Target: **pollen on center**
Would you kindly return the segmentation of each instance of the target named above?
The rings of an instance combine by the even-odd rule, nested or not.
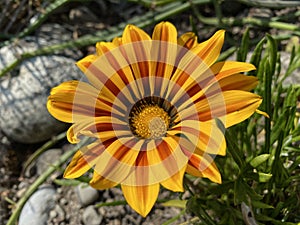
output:
[[[141,138],[148,139],[157,139],[163,137],[166,133],[169,127],[170,121],[170,117],[166,111],[160,107],[156,105],[146,105],[140,110],[135,110],[135,112],[132,112],[132,116],[130,121],[130,125],[133,132],[133,133]]]

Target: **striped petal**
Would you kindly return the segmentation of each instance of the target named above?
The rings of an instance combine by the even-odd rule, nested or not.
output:
[[[178,68],[174,73],[171,79],[177,83],[182,83],[182,88],[186,89],[195,81],[203,86],[203,81],[208,80],[214,77],[209,68],[212,64],[213,65],[219,56],[224,40],[224,30],[220,30],[215,33],[210,39],[197,45],[193,48],[185,52],[178,64]]]
[[[255,94],[249,92],[236,90],[226,91],[222,92],[222,95],[215,95],[209,98],[206,98],[196,103],[196,106],[198,111],[199,117],[201,121],[206,121],[210,120],[214,118],[220,118],[226,128],[241,122],[250,117],[256,110],[262,102],[262,98]]]
[[[141,142],[132,137],[127,138],[120,138],[116,140],[108,146],[106,147],[106,151],[98,157],[98,160],[94,169],[98,174],[109,180],[114,182],[121,183],[125,180],[127,176],[135,170],[134,166],[138,156]]]
[[[133,25],[127,25],[124,30],[122,38],[122,44],[126,44],[134,42],[138,42],[147,40],[151,40],[150,36],[144,31],[141,29]]]
[[[98,160],[97,157],[102,154],[105,149],[102,143],[96,142],[93,143],[82,148],[78,151],[76,152],[67,168],[66,169],[64,173],[64,177],[70,179],[79,177],[85,173],[96,164],[97,160]]]
[[[165,137],[160,143],[156,143],[153,147],[148,147],[147,156],[147,160],[148,166],[153,175],[156,179],[157,182],[162,182],[175,175],[179,173],[186,164],[188,159],[183,153],[177,140],[171,137]],[[174,190],[172,191],[177,191],[181,184],[177,183],[178,184],[174,184]]]
[[[91,64],[99,58],[97,55],[89,55],[85,57],[77,62],[76,64],[83,73],[85,73],[88,69]]]
[[[178,44],[186,48],[190,49],[196,47],[198,44],[197,37],[195,33],[191,32],[188,32],[182,35],[178,38]]]
[[[212,72],[212,73],[216,75],[216,79],[218,80],[222,78],[226,77],[230,75],[239,73],[244,72],[246,72],[257,69],[255,67],[255,66],[249,63],[232,61],[227,61],[223,62],[218,62],[211,66],[210,68]]]
[[[151,61],[151,72],[149,75],[156,77],[162,77],[168,80],[172,76],[176,59],[177,53],[177,31],[175,27],[171,23],[167,22],[162,22],[155,26],[152,37],[153,41],[151,47],[151,55],[150,53]],[[159,95],[163,96],[168,84],[167,82],[162,82],[159,80],[153,80],[156,81],[154,84],[156,90],[160,90]]]
[[[113,42],[99,42],[97,43],[96,44],[96,48],[97,56],[101,56],[106,53],[108,53],[108,52],[113,50],[115,48],[119,46],[117,45]]]
[[[159,191],[159,184],[155,184],[146,186],[129,186],[121,184],[121,187],[125,198],[129,205],[137,212],[144,217],[146,217],[149,213],[156,201],[158,197]]]
[[[248,76],[240,74],[234,74],[222,78],[216,82],[212,84],[207,86],[204,90],[201,90],[202,93],[196,94],[193,98],[194,101],[198,101],[202,98],[209,97],[217,94],[222,95],[222,92],[227,91],[234,90],[249,91],[253,89],[257,86],[258,82],[257,78],[253,76]],[[197,97],[200,96],[199,100]]]
[[[101,190],[102,190],[114,187],[117,185],[118,185],[118,183],[111,181],[98,174],[95,171],[93,175],[93,176],[90,182],[89,181],[90,186],[91,186],[96,189]]]
[[[188,173],[194,176],[198,177],[202,177],[210,179],[213,182],[218,183],[222,183],[221,176],[219,171],[212,158],[208,155],[203,156],[195,154],[193,154],[190,158],[186,171]]]
[[[116,48],[114,44],[109,44],[102,42],[98,44],[97,48],[100,55],[96,60],[91,63],[85,73],[90,83],[91,83],[105,95],[109,97],[110,93],[114,93],[119,92],[119,90],[127,84],[135,80],[135,75],[131,69],[130,65],[130,61],[128,61],[124,55],[123,48],[121,47]],[[132,47],[131,45],[127,45],[126,49],[131,49]],[[115,85],[114,81],[117,81],[118,85]],[[106,86],[110,86],[109,88]]]
[[[162,22],[158,24],[157,24],[154,29],[152,37],[153,40],[157,40],[165,42],[177,43],[177,31],[174,25],[168,22]]]
[[[218,127],[217,122],[213,120],[202,122],[191,120],[185,120],[185,121],[173,127],[168,133],[168,134],[176,136],[182,136],[186,137],[189,141],[185,141],[182,137],[181,144],[191,152],[205,152],[209,154],[220,155],[226,155],[226,141],[224,136],[224,132]]]
[[[132,132],[131,132],[127,123],[121,120],[116,117],[110,116],[104,116],[100,117],[89,117],[74,124],[70,127],[67,133],[67,138],[70,143],[78,143],[80,140],[80,136],[82,135],[94,138],[97,138],[103,141],[109,140],[114,138],[128,136],[132,136]]]
[[[85,118],[90,116],[95,117],[95,111],[101,115],[107,113],[102,109],[104,109],[103,105],[98,98],[99,91],[92,86],[86,83],[77,81],[69,81],[63,83],[56,87],[52,89],[49,98],[48,96],[47,107],[48,111],[57,119],[66,122],[71,123],[75,121],[80,118]]]
[[[185,165],[180,171],[169,178],[165,180],[160,183],[163,187],[170,190],[174,192],[182,192],[184,191],[183,184],[183,178],[186,170],[186,166],[188,165]]]
[[[232,90],[236,90],[249,91],[253,89],[257,86],[258,82],[258,81],[257,77],[252,76],[248,76],[240,74],[233,74],[235,75],[228,76],[223,78],[219,80],[219,84],[222,90],[223,91]]]
[[[140,151],[136,160],[135,164],[135,168],[133,172],[127,177],[123,184],[131,186],[133,185],[138,186],[145,186],[145,185],[163,182],[174,176],[178,177],[181,174],[177,174],[186,166],[188,160],[187,156],[183,153],[177,140],[171,137],[165,137],[164,140],[149,140],[148,142],[144,142],[140,147]],[[174,191],[180,190],[180,178],[175,185],[174,183]],[[168,187],[173,187],[169,185]]]
[[[220,30],[215,33],[210,39],[197,45],[193,48],[188,51],[181,57],[177,67],[178,67],[171,79],[171,80],[180,85],[183,89],[187,89],[195,81],[203,86],[203,81],[211,80],[213,76],[214,77],[209,68],[212,64],[213,65],[219,56],[224,40],[224,30]]]
[[[216,32],[210,39],[199,44],[195,47],[191,49],[190,50],[203,60],[203,61],[208,67],[212,65],[218,58],[224,42],[224,36],[225,32],[224,30],[220,30]]]
[[[132,25],[127,25],[123,33],[122,40],[122,44],[124,45],[126,54],[126,58],[130,65],[132,69],[134,75],[136,79],[141,77],[145,77],[149,75],[150,70],[150,66],[148,61],[150,58],[150,48],[149,50],[150,45],[149,44],[151,39],[148,34],[147,34],[142,30]]]

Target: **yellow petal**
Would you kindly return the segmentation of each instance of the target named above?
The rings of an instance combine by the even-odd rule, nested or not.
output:
[[[70,163],[67,167],[64,173],[64,177],[70,179],[76,178],[81,176],[82,175],[95,165],[98,155],[100,155],[103,151],[104,150],[102,146],[101,147],[101,143],[95,142],[78,150],[73,157]]]
[[[177,54],[177,31],[175,27],[171,23],[167,22],[162,22],[155,26],[152,37],[154,41],[152,42],[151,49],[151,55],[150,53],[151,61],[151,69],[149,75],[155,77],[155,78],[160,77],[166,78],[168,81],[173,72]],[[157,92],[159,96],[162,96],[168,86],[168,82],[161,82],[161,80],[154,80],[154,91]]]
[[[256,113],[260,114],[267,118],[271,118],[270,117],[267,113],[262,111],[258,109],[256,109]]]
[[[187,167],[186,172],[194,176],[198,177],[202,177],[210,179],[213,182],[218,183],[222,183],[220,172],[210,156],[206,154],[203,156],[195,154],[193,154],[190,159]]]
[[[141,29],[133,25],[127,25],[124,30],[122,38],[122,44],[125,44],[133,42],[137,42],[145,40],[151,40],[150,36],[144,31]]]
[[[169,22],[162,22],[158,24],[157,24],[154,29],[152,37],[153,40],[165,41],[166,42],[177,43],[177,31],[174,25]]]
[[[207,90],[212,84],[216,90],[220,90],[220,86],[218,82],[222,80],[223,83],[221,87],[226,86],[223,90],[237,89],[238,90],[251,90],[256,86],[257,82],[256,78],[248,76],[252,78],[247,78],[243,79],[242,75],[238,73],[247,72],[256,69],[254,65],[247,63],[243,62],[227,61],[224,62],[218,62],[214,64],[203,73],[200,78],[197,82],[203,90],[199,91],[192,96],[192,99],[195,100],[201,96],[208,95]],[[190,86],[187,89],[195,87]],[[232,85],[229,84],[232,83]]]
[[[55,118],[64,122],[72,123],[75,119],[91,116],[95,117],[95,108],[99,109],[98,113],[102,114],[103,110],[103,105],[98,98],[99,91],[92,86],[86,83],[77,81],[69,81],[63,83],[56,87],[52,89],[49,97],[47,103],[47,108],[51,115],[55,117]]]
[[[216,79],[218,80],[222,78],[226,77],[230,75],[239,73],[244,72],[246,72],[257,69],[255,67],[255,66],[249,63],[232,61],[227,61],[223,62],[218,62],[211,66],[211,72],[216,75]]]
[[[223,91],[235,90],[248,91],[252,90],[256,87],[258,83],[258,79],[256,77],[252,76],[248,76],[240,74],[232,74],[234,75],[227,76],[213,83],[212,85],[207,87],[207,89],[203,90],[203,94],[207,97],[207,96],[211,96],[215,94],[217,94]]]
[[[96,47],[97,55],[100,56],[101,56],[107,52],[108,52],[117,47],[118,46],[114,44],[116,43],[110,42],[98,42],[96,43]]]
[[[196,103],[196,105],[199,115],[200,121],[206,121],[210,120],[214,118],[219,118],[224,124],[226,128],[241,122],[250,117],[256,110],[262,102],[262,98],[255,94],[249,92],[236,90],[226,91],[215,95],[209,98],[206,98]]]
[[[210,66],[213,65],[219,56],[224,40],[224,31],[220,30],[213,35],[210,39],[204,42],[197,45],[193,48],[188,51],[186,51],[184,55],[180,57],[179,63],[176,63],[177,67],[176,71],[172,74],[171,81],[172,81],[182,87],[183,91],[195,85],[195,80],[202,88],[205,87],[205,81],[213,80],[214,76],[210,69]],[[176,96],[176,99],[180,99],[180,93]]]
[[[88,117],[78,121],[70,127],[67,133],[67,138],[70,143],[77,143],[81,140],[78,138],[82,135],[90,137],[95,138],[101,139],[102,142],[115,138],[117,136],[122,136],[126,135],[128,136],[133,135],[131,131],[126,120],[123,121],[113,116],[102,116],[100,117]]]
[[[166,181],[166,185],[169,187],[173,186],[169,184],[167,180],[177,174],[179,175],[177,177],[183,174],[178,174],[178,172],[183,170],[181,169],[186,166],[188,159],[183,153],[177,140],[172,137],[165,137],[157,143],[151,140],[148,144],[147,153],[146,151],[147,158],[146,165],[149,169],[149,173],[150,178],[149,179],[151,183],[160,182]],[[181,185],[178,183],[174,183],[174,188],[178,189]],[[171,182],[172,179],[168,181]],[[180,182],[180,180],[177,181]]]
[[[182,35],[178,38],[178,44],[186,48],[190,49],[194,47],[198,44],[197,39],[197,37],[195,33],[193,32],[189,32],[187,33],[186,33]]]
[[[165,188],[170,190],[174,192],[182,192],[184,191],[183,184],[183,178],[186,170],[186,166],[184,166],[180,171],[164,181],[163,180],[160,184]]]
[[[190,152],[194,152],[198,153],[201,152],[205,152],[209,154],[220,155],[226,155],[226,141],[224,136],[224,132],[217,125],[216,121],[212,120],[204,122],[201,122],[193,120],[183,120],[183,121],[172,128],[172,130],[168,131],[168,135],[180,136],[184,136],[189,140],[185,141],[183,138],[179,140],[183,148],[187,148]]]
[[[125,198],[128,203],[135,211],[141,215],[141,216],[146,217],[152,208],[156,201],[158,197],[159,191],[159,184],[152,184],[154,185],[144,186],[133,186],[121,185],[122,190]]]
[[[98,158],[98,160],[94,169],[96,173],[113,182],[122,183],[127,178],[129,174],[133,173],[135,169],[134,165],[135,165],[139,152],[139,147],[142,141],[138,141],[131,136],[124,138],[116,138],[107,145],[105,151]]]
[[[112,41],[113,44],[117,46],[120,46],[122,43],[122,38],[120,37],[115,37]]]
[[[91,180],[89,184],[94,188],[100,190],[111,188],[117,185],[118,183],[113,182],[101,176],[95,172],[94,171],[93,178]]]
[[[89,163],[84,159],[80,150],[76,152],[72,159],[72,160],[65,170],[64,174],[64,178],[68,178],[71,179],[79,177],[88,171],[91,167]]]
[[[138,74],[134,74],[130,64],[137,64],[135,60],[136,58],[134,50],[134,46],[138,45],[142,45],[141,43],[137,44],[130,44],[122,46],[117,46],[112,43],[99,42],[97,45],[97,51],[100,56],[88,66],[90,67],[84,72],[90,83],[99,90],[101,90],[101,95],[105,96],[113,101],[115,100],[118,94],[122,94],[121,90],[129,84],[133,86],[135,82],[135,78],[140,76]],[[137,54],[140,54],[140,51],[137,51]],[[135,89],[139,89],[136,86]],[[137,67],[138,72],[139,67]]]
[[[133,25],[127,25],[123,33],[122,40],[122,50],[124,57],[127,61],[131,68],[133,74],[137,81],[140,77],[148,77],[151,72],[150,53],[151,39],[147,33],[137,27]],[[140,89],[141,93],[143,93],[143,85],[138,84],[138,88]],[[136,82],[141,82],[140,80]]]
[[[97,60],[98,56],[96,55],[89,55],[85,57],[77,62],[76,64],[83,73],[85,73],[91,64],[96,60]]]
[[[195,47],[190,50],[203,60],[203,61],[208,67],[212,65],[218,58],[224,42],[224,37],[225,31],[223,30],[219,30],[208,40],[199,44]]]

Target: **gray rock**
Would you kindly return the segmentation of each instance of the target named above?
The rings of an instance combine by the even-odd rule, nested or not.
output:
[[[75,193],[76,191],[79,201],[80,205],[84,207],[85,206],[89,205],[96,201],[99,197],[99,194],[97,190],[95,189],[94,189],[86,184],[83,184],[76,186]]]
[[[11,72],[4,77],[0,79],[0,128],[6,136],[15,141],[23,143],[36,143],[50,139],[53,135],[66,129],[66,124],[58,121],[51,116],[46,108],[47,98],[51,89],[64,81],[75,79],[80,79],[83,75],[75,65],[75,61],[72,57],[72,51],[67,50],[59,55],[39,56],[26,60]],[[0,71],[17,59],[19,55],[25,52],[31,52],[39,48],[59,43],[59,35],[55,35],[53,39],[49,39],[50,35],[39,35],[38,39],[31,37],[20,41],[9,46],[5,46],[0,49]],[[55,34],[58,27],[54,26],[52,30]],[[78,58],[79,54],[73,53],[74,58]],[[51,27],[49,27],[42,32],[47,33]],[[65,34],[60,37],[65,40]],[[47,40],[44,36],[48,36]]]
[[[55,192],[56,194],[54,187],[48,185],[43,187],[42,187],[35,192],[29,199],[24,206],[21,212],[19,219],[19,225],[41,225],[46,224],[49,216],[50,211],[54,208],[55,204]]]
[[[36,161],[37,174],[40,175],[47,169],[52,165],[53,165],[54,162],[59,159],[62,153],[62,150],[60,149],[49,149],[39,156]]]
[[[99,225],[103,219],[103,216],[99,215],[95,209],[94,206],[90,205],[92,206],[88,206],[84,211],[82,217],[83,223],[86,225]]]

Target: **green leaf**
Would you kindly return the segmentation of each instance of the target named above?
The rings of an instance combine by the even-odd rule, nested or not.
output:
[[[239,167],[241,169],[245,164],[244,156],[242,151],[243,150],[239,148],[238,145],[235,134],[232,131],[232,129],[227,129],[225,133],[225,137],[227,142],[227,147],[228,151],[232,156],[234,160]]]
[[[210,215],[209,216],[203,207],[202,208],[202,204],[203,204],[201,200],[194,196],[187,201],[187,202],[186,206],[188,210],[189,211],[193,213],[201,219],[205,224],[210,225],[216,225],[216,224]]]
[[[251,63],[257,67],[259,66],[261,60],[261,56],[263,48],[263,46],[266,41],[266,40],[264,37],[256,46],[251,57],[250,62]]]
[[[237,61],[240,61],[245,62],[247,57],[247,55],[249,51],[249,28],[247,28],[243,35],[241,45],[237,53]]]
[[[277,119],[273,127],[271,135],[271,144],[274,144],[278,139],[281,132],[287,129],[291,129],[290,128],[286,126],[288,125],[287,123],[290,119],[290,118],[295,116],[295,108],[285,108],[281,113],[281,115]],[[289,118],[288,120],[286,119]]]
[[[255,192],[253,188],[248,185],[242,178],[240,178],[236,180],[234,190],[234,200],[235,204],[242,202],[248,203],[249,201],[249,196],[252,201],[255,200],[261,200],[263,197]]]
[[[161,204],[164,206],[169,207],[173,207],[184,208],[182,209],[186,208],[186,206],[187,200],[173,199],[175,200],[170,200]]]
[[[250,165],[255,168],[257,167],[267,160],[268,160],[268,159],[270,156],[270,154],[262,154],[254,158],[250,161]]]
[[[252,202],[253,207],[257,208],[266,209],[273,209],[274,207],[268,204],[264,203],[260,201],[252,201],[251,204]]]
[[[269,55],[270,74],[273,76],[275,72],[277,57],[277,45],[276,41],[272,36],[267,34],[267,47]]]
[[[267,182],[271,179],[272,175],[273,174],[266,173],[258,172],[259,178],[259,182],[265,183],[266,182]]]

